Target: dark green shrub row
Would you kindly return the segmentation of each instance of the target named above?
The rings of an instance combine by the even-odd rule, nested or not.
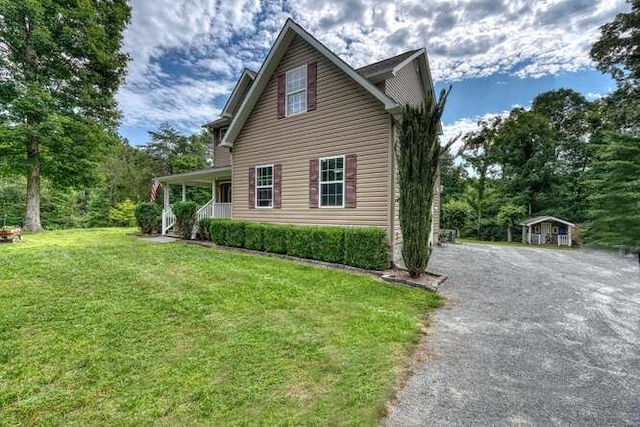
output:
[[[218,245],[240,247],[262,251],[349,265],[366,269],[381,270],[389,267],[389,251],[384,230],[371,227],[364,228],[356,227],[298,226],[249,222],[224,219],[207,219],[200,222],[201,234]]]
[[[195,202],[187,201],[177,202],[172,205],[172,211],[176,218],[174,227],[179,236],[185,239],[191,239],[192,232],[196,221],[197,204]]]
[[[155,234],[160,231],[162,220],[162,209],[155,203],[148,202],[137,204],[134,211],[136,222],[142,233],[147,234]]]

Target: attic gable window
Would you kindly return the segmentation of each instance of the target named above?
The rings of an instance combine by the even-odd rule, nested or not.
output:
[[[286,115],[290,116],[306,112],[307,110],[307,66],[305,65],[286,72]]]

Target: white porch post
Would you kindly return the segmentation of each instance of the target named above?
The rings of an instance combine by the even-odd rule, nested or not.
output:
[[[528,244],[531,244],[531,226],[527,226],[528,234]]]
[[[212,180],[212,202],[215,203],[216,201],[216,181],[214,180]]]
[[[572,235],[571,231],[572,227],[571,226],[567,226],[568,232],[568,246],[571,247],[572,245]]]
[[[182,202],[185,202],[186,200],[186,185],[184,184],[182,184]]]
[[[164,210],[168,210],[169,208],[169,184],[167,183],[163,186],[164,188]]]

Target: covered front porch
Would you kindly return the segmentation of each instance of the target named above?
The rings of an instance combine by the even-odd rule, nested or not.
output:
[[[171,200],[171,186],[181,186],[181,201],[187,201],[187,187],[199,187],[209,189],[211,193],[211,197],[209,201],[203,205],[199,205],[196,215],[198,221],[207,218],[231,218],[233,209],[231,183],[231,167],[221,167],[217,168],[212,168],[185,173],[165,176],[156,178],[162,185],[163,191],[162,235],[166,235],[169,230],[175,225],[175,216],[171,209],[171,204],[177,200]]]
[[[543,245],[572,246],[572,239],[573,229],[575,225],[565,220],[550,216],[541,216],[528,219],[521,223],[522,229],[522,242],[530,244]]]

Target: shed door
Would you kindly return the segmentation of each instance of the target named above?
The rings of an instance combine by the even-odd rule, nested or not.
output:
[[[544,235],[550,235],[552,232],[552,224],[548,222],[543,222],[541,225],[541,233]]]

